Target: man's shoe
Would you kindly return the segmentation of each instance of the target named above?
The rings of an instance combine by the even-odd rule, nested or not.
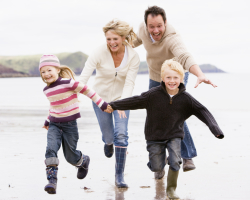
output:
[[[112,157],[112,156],[114,152],[113,144],[109,145],[105,144],[104,146],[104,150],[105,156],[109,158]]]
[[[185,172],[193,170],[196,168],[194,164],[192,159],[183,159],[183,171]]]

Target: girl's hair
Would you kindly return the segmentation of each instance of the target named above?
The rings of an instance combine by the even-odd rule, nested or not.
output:
[[[133,27],[128,24],[127,22],[116,19],[113,19],[104,26],[103,29],[104,34],[105,34],[109,31],[111,31],[120,36],[125,38],[128,44],[129,43],[132,47],[133,43],[133,40],[135,40],[137,36],[136,35],[133,30]]]
[[[60,67],[56,66],[51,66],[54,67],[60,70],[59,75],[58,73],[59,77],[64,78],[71,78],[75,80],[75,74],[68,66],[62,65]],[[47,83],[43,78],[41,74],[42,73],[40,73],[42,80],[46,83]]]
[[[167,67],[168,68],[172,70],[175,71],[179,74],[180,74],[182,81],[184,78],[184,70],[182,66],[179,62],[175,61],[178,59],[174,58],[169,60],[164,61],[164,62],[161,69],[161,77],[163,81],[164,77],[164,73]]]

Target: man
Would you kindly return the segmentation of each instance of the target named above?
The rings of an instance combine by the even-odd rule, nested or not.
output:
[[[214,87],[218,87],[208,79],[206,77],[197,64],[192,56],[187,50],[185,46],[182,41],[180,36],[175,30],[167,21],[165,11],[161,8],[157,6],[153,6],[148,8],[145,12],[144,18],[145,24],[144,22],[140,25],[139,30],[137,34],[137,38],[134,42],[134,48],[142,44],[143,44],[147,52],[147,61],[149,69],[149,89],[156,86],[160,85],[161,79],[161,67],[164,61],[176,57],[177,61],[183,66],[186,71],[184,81],[186,86],[188,78],[188,72],[190,72],[196,76],[197,76],[197,81],[195,85],[195,88],[201,83],[211,84]],[[192,159],[193,157],[197,156],[196,151],[191,135],[185,122],[184,127],[185,136],[181,144],[181,155],[183,159],[183,172],[194,170],[195,166]],[[165,172],[164,170],[160,172],[155,172],[155,178],[160,179],[164,176]]]

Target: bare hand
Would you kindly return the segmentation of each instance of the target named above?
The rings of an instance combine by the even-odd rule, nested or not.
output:
[[[106,110],[104,110],[104,112],[111,113],[113,112],[113,110],[111,106],[109,105],[108,105]]]
[[[45,128],[47,131],[49,128],[49,126],[44,126],[41,128]]]
[[[126,111],[117,110],[120,118],[122,117],[123,118],[127,118],[125,112]]]
[[[214,88],[218,86],[213,83],[207,78],[206,77],[203,73],[203,75],[197,78],[197,80],[196,84],[194,88],[197,88],[200,83],[204,82],[204,83],[212,85]]]

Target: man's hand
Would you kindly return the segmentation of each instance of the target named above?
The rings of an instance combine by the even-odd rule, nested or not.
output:
[[[204,82],[204,83],[212,85],[214,88],[218,86],[213,83],[207,78],[206,77],[202,71],[201,70],[199,66],[195,64],[196,65],[192,65],[189,70],[189,72],[190,72],[196,76],[197,76],[197,81],[194,88],[197,88],[200,83]]]
[[[44,126],[41,128],[45,128],[47,131],[49,128],[49,126]]]
[[[207,78],[206,77],[203,73],[203,75],[199,77],[197,77],[197,81],[194,88],[197,88],[199,84],[201,84],[203,82],[207,84],[209,84],[213,86],[214,88],[218,86],[213,83],[212,82],[212,81]]]
[[[104,112],[111,113],[113,112],[113,110],[111,106],[109,105],[108,105],[106,110],[104,110]]]

